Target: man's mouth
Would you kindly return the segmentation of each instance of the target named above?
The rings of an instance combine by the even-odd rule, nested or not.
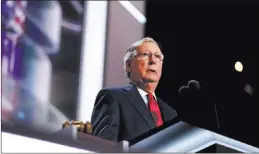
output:
[[[146,71],[156,73],[156,70],[152,69],[149,69]]]

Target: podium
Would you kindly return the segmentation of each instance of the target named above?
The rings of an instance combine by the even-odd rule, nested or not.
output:
[[[244,153],[259,152],[259,148],[241,142],[222,135],[218,133],[202,128],[195,126],[180,120],[176,120],[169,123],[164,124],[162,127],[156,128],[130,141],[126,141],[116,142],[103,139],[99,137],[94,136],[84,133],[78,132],[77,127],[72,125],[66,128],[60,130],[56,132],[49,134],[44,133],[40,132],[36,129],[32,129],[27,126],[21,125],[3,125],[2,130],[4,132],[8,132],[14,134],[18,134],[29,137],[34,138],[38,140],[45,141],[62,145],[80,150],[96,153],[103,153],[101,152],[110,153],[115,153],[132,152],[136,153],[149,152],[185,152],[194,153],[198,152],[200,153],[204,152],[213,153]],[[26,144],[27,140],[23,140],[24,144],[28,147],[22,147],[28,149],[32,148],[33,144]],[[44,151],[44,143],[37,151]],[[9,144],[16,148],[12,141]]]
[[[241,142],[208,130],[194,126],[182,121],[179,121],[174,124],[143,139],[137,142],[130,146],[129,151],[132,152],[179,152],[200,153],[204,152],[215,153],[244,153],[259,152],[259,148]]]
[[[122,141],[118,143],[102,139],[101,138],[78,132],[77,131],[75,126],[71,126],[60,131],[55,134],[57,135],[61,135],[77,141],[84,142],[90,147],[91,147],[90,151],[103,152],[162,152],[187,152],[194,153],[198,152],[200,153],[204,152],[217,153],[244,153],[259,152],[259,148],[249,145],[214,132],[209,130],[192,125],[178,119],[159,128],[156,128],[150,131],[131,141]]]
[[[78,132],[77,127],[72,125],[66,128],[58,130],[52,133],[47,132],[44,130],[39,130],[39,128],[32,127],[29,125],[22,123],[14,123],[10,124],[5,122],[2,127],[2,133],[6,136],[13,136],[12,138],[3,140],[4,145],[3,147],[3,151],[7,151],[12,153],[21,151],[27,153],[47,152],[64,152],[66,148],[68,153],[76,153],[80,152],[87,153],[91,152],[92,153],[100,153],[104,152],[113,153],[121,153],[127,151],[129,146],[128,142],[124,141],[120,142],[115,142],[107,140],[102,139],[85,133]],[[18,145],[16,144],[21,144],[22,142],[23,146]],[[37,149],[33,148],[37,145]],[[45,149],[50,147],[50,149]]]

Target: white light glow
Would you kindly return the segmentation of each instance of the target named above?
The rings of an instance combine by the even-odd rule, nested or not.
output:
[[[2,152],[5,153],[29,153],[44,153],[49,152],[54,153],[52,152],[73,153],[77,152],[84,153],[93,153],[90,151],[84,150],[59,144],[45,141],[37,139],[31,138],[13,134],[2,132]]]
[[[133,17],[141,23],[143,24],[146,23],[146,19],[147,20],[145,16],[131,3],[128,1],[118,1]]]
[[[243,71],[243,66],[241,62],[237,61],[235,64],[235,67],[236,71],[241,72]]]
[[[95,99],[99,90],[103,87],[104,60],[105,52],[106,25],[107,13],[107,7],[108,1],[86,1],[85,3],[86,11],[84,17],[83,41],[82,49],[81,62],[79,94],[78,116],[76,120],[85,121],[90,121]]]

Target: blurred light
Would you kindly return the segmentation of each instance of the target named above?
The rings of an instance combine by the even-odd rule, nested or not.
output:
[[[85,7],[87,11],[85,11],[84,17],[83,40],[81,60],[79,86],[79,98],[78,113],[77,120],[84,121],[90,121],[92,112],[94,105],[95,99],[99,90],[104,87],[103,86],[104,60],[105,54],[106,25],[107,13],[107,9],[108,1],[85,1]]]
[[[21,5],[24,7],[26,7],[28,2],[26,1],[21,1]]]
[[[17,113],[18,118],[24,120],[25,119],[25,115],[24,112],[21,111]]]
[[[38,153],[36,152],[44,153],[51,152],[51,153],[55,152],[74,153],[81,152],[86,153],[93,152],[85,150],[67,146],[55,143],[45,141],[37,139],[27,137],[3,132],[1,133],[2,139],[2,148],[1,148],[3,153]]]
[[[254,89],[250,84],[246,84],[244,87],[244,91],[248,93],[249,95],[253,95],[254,91]]]
[[[52,69],[51,62],[48,56],[44,53],[44,49],[41,48],[37,46],[36,45],[34,49],[26,49],[31,53],[35,52],[39,58],[37,59],[28,59],[31,57],[28,57],[26,64],[28,65],[28,75],[23,81],[30,92],[42,103],[48,103],[49,101],[50,94],[51,90],[51,83]],[[43,113],[41,113],[42,115],[43,117]]]
[[[128,1],[119,1],[120,4],[134,17],[141,23],[143,24],[146,23],[146,17],[132,4]]]
[[[14,1],[8,0],[7,2],[6,0],[6,5],[9,7],[13,7],[14,5]]]
[[[81,25],[76,24],[65,20],[62,20],[62,23],[61,23],[63,27],[76,32],[81,32],[82,27],[81,29]]]
[[[2,107],[1,105],[2,109],[2,110],[9,111],[7,112],[13,111],[13,107],[12,103],[5,98],[5,97],[2,96],[0,97],[2,101]]]
[[[235,67],[236,71],[241,72],[243,71],[243,66],[241,62],[237,61],[235,64]]]
[[[20,21],[19,22],[23,23],[25,20],[25,15],[22,9],[18,8],[16,10],[15,8],[16,19],[17,17]]]
[[[71,0],[70,2],[73,6],[77,12],[78,14],[82,14],[83,12],[83,8],[80,3],[80,2],[75,0]]]
[[[58,1],[43,1],[38,3],[31,3],[24,11],[26,15],[26,21],[25,27],[24,29],[27,36],[35,42],[38,46],[42,46],[44,50],[45,53],[50,54],[54,54],[59,52],[60,51],[61,31],[62,13],[62,9]],[[41,7],[35,8],[36,7],[42,3]]]

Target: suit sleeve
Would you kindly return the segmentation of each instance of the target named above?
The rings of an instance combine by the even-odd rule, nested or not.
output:
[[[112,96],[110,91],[106,90],[101,90],[98,94],[96,98],[95,105],[92,114],[91,121],[93,129],[93,135],[96,136],[109,140],[118,141],[119,139],[120,116],[120,109],[118,103]]]

